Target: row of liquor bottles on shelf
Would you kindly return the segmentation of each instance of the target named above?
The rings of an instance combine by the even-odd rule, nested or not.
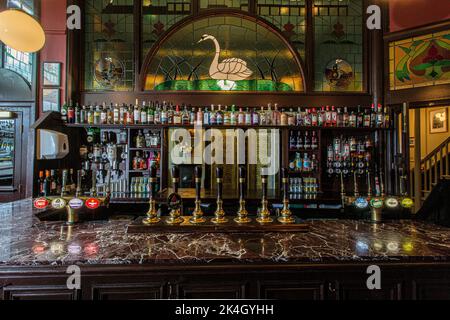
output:
[[[290,151],[294,151],[305,150],[305,151],[318,149],[319,145],[319,140],[317,136],[316,131],[312,131],[311,134],[307,131],[303,132],[302,131],[294,132],[296,131],[291,131],[289,141],[289,147]]]
[[[57,196],[61,195],[62,191],[63,181],[64,176],[66,180],[66,192],[74,193],[76,188],[76,177],[74,174],[74,169],[68,170],[61,170],[63,171],[55,170],[44,170],[39,172],[39,176],[37,182],[36,180],[38,191],[39,196]]]
[[[200,125],[269,125],[292,126],[333,127],[378,128],[385,128],[390,126],[390,118],[386,108],[383,109],[382,105],[367,107],[341,107],[329,106],[305,108],[301,107],[280,107],[275,103],[259,108],[215,105],[209,107],[175,106],[171,103],[161,102],[140,103],[136,101],[135,105],[117,104],[112,103],[108,106],[104,103],[100,105],[79,106],[78,102],[74,107],[71,103],[64,105],[61,111],[63,120],[69,123],[78,124],[100,125],[105,124],[121,124],[125,125],[138,124]]]
[[[89,128],[87,131],[87,142],[91,144],[118,144],[123,145],[128,144],[128,130],[124,129],[114,131],[102,130],[95,128]],[[160,148],[161,144],[161,135],[159,131],[144,129],[145,130],[132,131],[131,144],[132,142],[131,148]]]
[[[327,172],[330,177],[335,174],[340,175],[341,173],[345,176],[355,173],[359,175],[362,175],[370,171],[371,165],[373,146],[373,141],[367,135],[363,138],[354,136],[346,137],[334,137],[332,144],[328,145],[327,152]]]
[[[310,177],[308,178],[289,178],[289,192],[291,196],[291,198],[295,198],[298,195],[316,195],[318,194],[320,189],[318,180],[319,179]]]
[[[152,166],[159,168],[160,158],[160,153],[156,151],[148,152],[144,152],[136,151],[131,163],[131,169],[135,171],[143,171],[147,170]]]
[[[308,153],[304,153],[302,157],[301,153],[297,152],[294,158],[289,161],[289,169],[294,172],[313,173],[317,173],[319,168],[319,162],[315,154],[309,155]]]

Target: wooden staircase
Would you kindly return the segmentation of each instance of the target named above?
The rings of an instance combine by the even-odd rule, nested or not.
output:
[[[421,172],[414,172],[414,170],[410,170],[410,189],[413,197],[415,196],[414,192],[415,188],[414,183],[416,174],[421,175],[418,180],[421,184],[419,190],[421,190],[421,197],[422,203],[429,195],[436,184],[442,179],[450,179],[450,135],[446,140],[421,161]]]

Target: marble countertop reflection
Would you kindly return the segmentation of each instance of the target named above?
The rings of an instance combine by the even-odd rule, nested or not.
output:
[[[153,264],[157,265],[178,264],[200,264],[278,263],[334,263],[357,262],[417,262],[450,261],[450,228],[412,221],[399,221],[387,222],[377,225],[362,221],[348,220],[310,220],[311,228],[307,233],[220,234],[127,234],[126,229],[131,220],[85,222],[69,228],[62,222],[41,222],[34,216],[31,199],[0,205],[0,266],[66,265],[75,264]]]

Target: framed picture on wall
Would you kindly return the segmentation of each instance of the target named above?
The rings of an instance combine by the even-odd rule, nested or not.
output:
[[[50,87],[60,87],[61,83],[61,63],[55,62],[44,62],[43,65],[43,86]]]
[[[434,111],[429,111],[430,127],[430,132],[431,134],[436,133],[444,133],[448,131],[448,121],[447,108],[441,108],[443,109],[432,110]]]
[[[60,112],[60,89],[58,88],[44,88],[42,94],[43,108],[43,112],[54,111]]]

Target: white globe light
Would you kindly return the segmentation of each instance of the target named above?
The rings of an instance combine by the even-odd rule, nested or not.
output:
[[[12,48],[19,51],[32,53],[41,50],[45,43],[45,34],[41,25],[34,18],[23,11],[15,9],[11,9],[0,12],[0,41]]]

